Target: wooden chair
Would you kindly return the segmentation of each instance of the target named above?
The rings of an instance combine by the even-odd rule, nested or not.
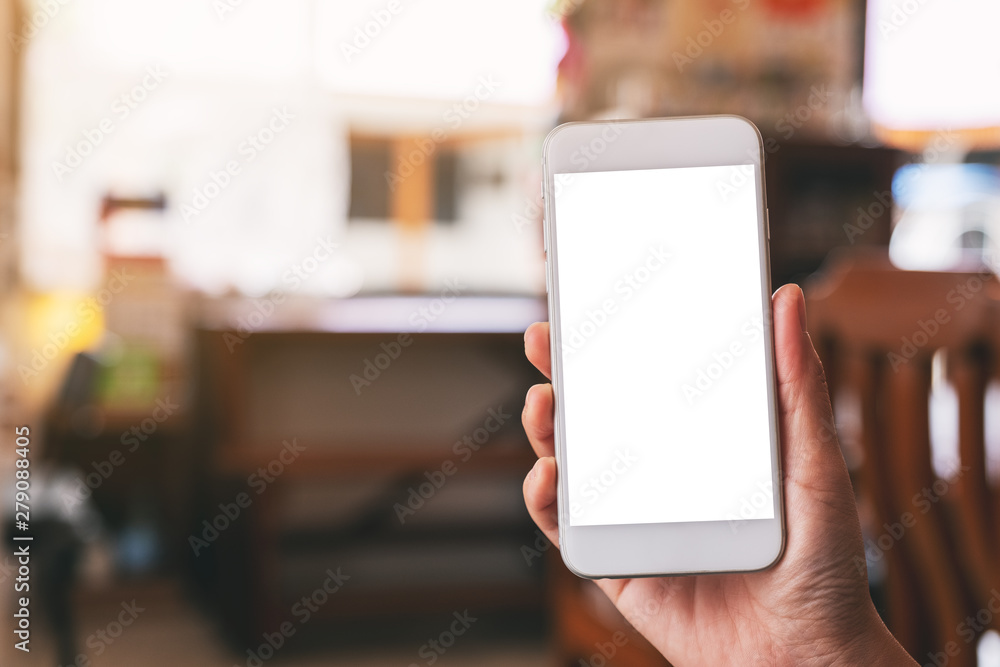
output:
[[[885,617],[892,632],[921,664],[976,665],[976,641],[988,627],[1000,628],[1000,615],[988,610],[1000,604],[1000,509],[996,481],[988,478],[985,433],[985,399],[988,385],[1000,376],[1000,285],[991,271],[957,272],[913,272],[894,269],[883,254],[854,254],[832,259],[806,288],[810,331],[826,369],[842,444],[851,467],[863,519],[869,563],[885,567]],[[933,387],[950,384],[957,399],[958,459],[946,471],[933,465],[929,399]]]

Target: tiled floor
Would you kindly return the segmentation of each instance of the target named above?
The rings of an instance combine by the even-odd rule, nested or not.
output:
[[[78,620],[78,665],[95,667],[241,667],[248,664],[248,656],[235,654],[218,639],[210,621],[195,607],[185,601],[175,586],[168,582],[85,593]],[[287,667],[405,667],[428,665],[428,659],[419,655],[417,647],[407,650],[403,647],[344,654],[316,654],[281,650],[263,664]],[[498,645],[480,646],[470,641],[450,648],[433,663],[437,667],[505,667],[511,665],[530,667],[551,667],[554,663],[543,647]],[[16,667],[51,667],[56,663],[50,635],[35,623],[30,655],[16,650],[5,640],[0,650],[0,665]],[[117,623],[120,617],[132,622],[119,633]],[[263,667],[254,660],[248,667]]]

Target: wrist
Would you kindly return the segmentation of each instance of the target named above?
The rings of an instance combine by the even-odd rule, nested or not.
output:
[[[905,650],[890,632],[872,607],[864,632],[848,639],[839,654],[828,656],[834,660],[825,664],[838,667],[843,666],[869,665],[873,667],[916,667],[917,663]]]

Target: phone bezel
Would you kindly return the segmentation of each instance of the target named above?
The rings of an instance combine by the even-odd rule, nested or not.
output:
[[[742,521],[736,530],[730,521],[589,526],[569,526],[568,493],[560,473],[557,496],[560,544],[563,561],[576,575],[587,578],[612,578],[755,571],[769,568],[781,558],[785,544],[784,509],[771,314],[767,208],[764,187],[764,150],[760,132],[748,119],[733,115],[565,123],[548,133],[543,148],[544,229],[548,302],[551,331],[552,379],[555,395],[555,446],[558,470],[566,470],[565,418],[562,412],[562,334],[559,315],[558,240],[554,191],[554,174],[732,165],[753,165],[757,204],[761,297],[766,332],[765,349],[774,498],[774,518]]]

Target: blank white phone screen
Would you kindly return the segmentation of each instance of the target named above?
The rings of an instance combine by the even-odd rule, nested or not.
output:
[[[562,341],[562,407],[565,427],[570,525],[581,526],[764,519],[774,518],[765,344],[770,319],[762,297],[756,171],[751,165],[554,174],[556,273]]]

